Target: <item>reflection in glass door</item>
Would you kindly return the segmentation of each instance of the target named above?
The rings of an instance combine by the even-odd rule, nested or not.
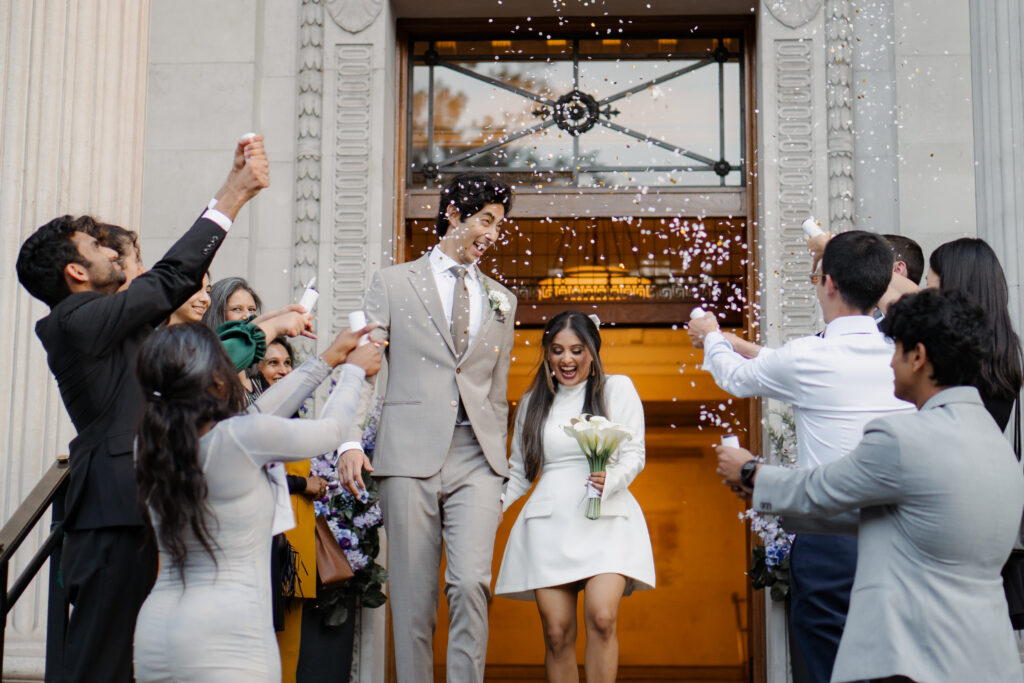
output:
[[[736,35],[694,38],[499,40],[411,40],[408,122],[408,181],[411,186],[433,186],[441,175],[470,170],[502,172],[504,176],[550,187],[743,186],[745,165],[742,36]]]

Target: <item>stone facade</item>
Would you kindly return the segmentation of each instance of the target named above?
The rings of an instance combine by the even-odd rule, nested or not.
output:
[[[151,264],[190,223],[220,185],[237,137],[253,129],[265,134],[273,185],[241,213],[213,267],[213,278],[247,276],[271,309],[295,300],[300,287],[316,274],[322,295],[316,317],[322,345],[359,303],[368,274],[391,261],[394,248],[398,74],[395,34],[398,18],[552,16],[550,0],[418,2],[410,0],[156,0],[152,2],[13,0],[0,6],[10,30],[3,32],[4,80],[0,237],[10,261],[29,230],[61,212],[91,212],[141,230],[144,262]],[[756,198],[763,336],[770,345],[819,329],[818,308],[806,281],[808,262],[799,223],[810,212],[833,231],[863,227],[909,235],[929,251],[944,240],[979,232],[996,246],[1011,278],[1019,313],[1021,200],[1021,14],[1015,3],[981,0],[810,0],[723,1],[607,0],[595,8],[568,1],[560,11],[567,15],[645,16],[756,13]],[[1,270],[0,314],[11,350],[0,363],[8,388],[0,392],[6,448],[0,454],[1,509],[4,520],[72,435],[31,326],[46,310],[20,290],[11,267]],[[26,674],[41,671],[43,594],[36,588],[9,620],[7,667]],[[383,680],[383,609],[362,617],[355,680]],[[782,615],[769,605],[768,680],[786,681],[788,667]]]

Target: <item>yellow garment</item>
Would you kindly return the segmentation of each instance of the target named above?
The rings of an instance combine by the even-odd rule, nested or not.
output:
[[[315,513],[313,500],[300,493],[290,496],[296,523],[296,527],[286,532],[287,539],[298,555],[296,564],[298,579],[295,597],[311,598],[316,597]],[[285,467],[287,475],[309,477],[311,468],[309,461],[287,462]]]
[[[286,532],[286,538],[297,553],[296,563],[297,579],[295,597],[287,600],[285,615],[285,629],[277,633],[277,637],[282,664],[282,683],[295,683],[301,639],[301,629],[302,599],[316,598],[315,514],[313,500],[302,494],[294,494],[290,497],[297,526]],[[285,468],[288,475],[308,477],[311,469],[309,460],[286,463]]]

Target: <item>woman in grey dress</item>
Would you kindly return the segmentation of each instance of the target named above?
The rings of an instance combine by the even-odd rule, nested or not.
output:
[[[373,344],[355,348],[361,332],[344,331],[327,349],[266,391],[246,413],[239,413],[245,402],[237,374],[214,332],[199,324],[184,324],[157,331],[142,345],[137,361],[138,378],[147,403],[139,428],[136,456],[140,495],[150,514],[160,553],[160,574],[139,615],[135,630],[134,657],[136,679],[141,682],[170,681],[281,681],[280,664],[272,623],[269,562],[274,498],[264,467],[270,461],[307,459],[337,447],[356,411],[363,377],[375,374],[380,366],[380,350]],[[344,363],[339,379],[318,420],[287,419],[337,365]]]

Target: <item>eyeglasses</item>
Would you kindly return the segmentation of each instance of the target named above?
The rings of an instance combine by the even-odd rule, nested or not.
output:
[[[822,275],[819,273],[813,273],[808,277],[812,285],[816,286],[820,284],[822,280]]]

